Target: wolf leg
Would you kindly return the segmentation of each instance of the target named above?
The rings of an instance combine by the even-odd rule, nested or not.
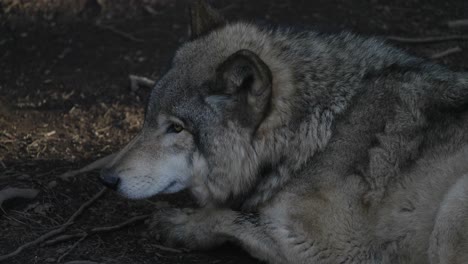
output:
[[[435,225],[431,235],[429,250],[430,264],[457,264],[468,263],[468,179],[468,175],[465,175],[456,182],[447,194],[440,206],[436,219]]]
[[[261,219],[258,214],[238,212],[226,209],[168,209],[159,211],[155,214],[150,224],[150,233],[171,246],[179,246],[194,249],[207,249],[229,241],[239,244],[253,256],[259,259],[268,261],[270,263],[286,263],[277,243],[269,234],[269,224]]]

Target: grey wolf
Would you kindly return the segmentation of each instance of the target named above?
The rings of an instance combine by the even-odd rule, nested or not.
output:
[[[413,57],[376,38],[365,38],[346,32],[331,34],[282,28],[271,28],[243,22],[227,22],[219,13],[202,1],[196,1],[192,9],[191,38],[177,50],[169,70],[155,85],[150,97],[142,130],[101,172],[101,181],[124,196],[137,199],[189,189],[200,208],[156,210],[151,221],[151,233],[170,245],[198,249],[208,249],[227,241],[238,243],[256,258],[275,263],[468,263],[468,74],[452,71],[423,59]]]

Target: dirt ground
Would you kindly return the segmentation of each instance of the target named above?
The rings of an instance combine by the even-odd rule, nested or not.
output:
[[[85,202],[102,188],[97,180],[98,172],[87,173],[65,182],[56,176],[66,171],[81,167],[94,160],[117,150],[137,132],[142,123],[145,102],[150,89],[143,87],[136,92],[130,92],[128,74],[135,74],[157,79],[168,63],[176,47],[186,39],[187,26],[186,1],[162,1],[141,6],[140,11],[130,10],[104,14],[100,6],[90,5],[69,20],[57,15],[45,15],[32,19],[12,18],[6,5],[16,1],[0,0],[0,190],[6,187],[36,188],[41,191],[34,200],[16,199],[5,201],[0,212],[0,256],[60,226]],[[353,0],[308,0],[285,1],[278,0],[238,1],[219,0],[214,3],[229,19],[261,20],[289,25],[312,26],[326,31],[345,29],[366,35],[420,37],[459,34],[468,35],[468,28],[449,29],[446,23],[450,20],[468,18],[468,3],[464,0],[441,1],[437,0]],[[84,260],[104,263],[258,263],[235,245],[227,245],[209,252],[191,252],[162,248],[157,242],[145,236],[145,225],[142,221],[116,231],[93,234],[81,240],[76,238],[49,246],[43,243],[26,249],[3,263],[48,263]],[[178,206],[191,206],[190,198],[185,194],[163,196],[141,201],[129,201],[109,192],[92,204],[63,234],[77,234],[98,227],[115,225],[135,216],[149,214],[162,200]],[[468,40],[426,44],[395,44],[414,54],[427,57],[449,48],[460,47],[462,51],[436,60],[455,70],[468,70]]]

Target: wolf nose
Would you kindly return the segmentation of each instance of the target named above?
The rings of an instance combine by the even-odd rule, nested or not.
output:
[[[103,169],[99,178],[102,184],[107,187],[111,189],[116,190],[118,185],[120,181],[120,178],[116,176],[115,175],[114,171],[111,169]]]

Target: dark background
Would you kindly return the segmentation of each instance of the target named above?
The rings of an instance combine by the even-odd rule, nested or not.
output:
[[[0,255],[7,253],[64,223],[73,212],[101,188],[96,179],[99,173],[88,173],[65,182],[56,177],[63,172],[83,166],[99,157],[116,151],[130,139],[139,129],[149,88],[142,87],[136,92],[130,92],[128,74],[134,74],[157,79],[179,44],[187,39],[187,1],[155,0],[48,1],[0,0],[0,190],[7,186],[37,188],[41,193],[33,200],[9,200],[0,211]],[[468,34],[468,27],[449,28],[446,22],[457,19],[468,19],[468,4],[466,0],[439,1],[392,0],[345,0],[283,1],[279,0],[241,1],[214,1],[214,4],[229,19],[255,20],[335,31],[345,29],[364,35],[419,37]],[[76,239],[52,246],[39,245],[28,249],[4,263],[52,263],[65,253],[70,252],[60,261],[87,260],[104,263],[256,263],[245,253],[231,244],[210,252],[173,252],[160,248],[156,241],[145,237],[145,224],[138,224],[118,231],[90,236],[71,249]],[[180,206],[191,204],[185,194],[159,197],[142,201],[129,201],[109,192],[85,212],[65,233],[70,234],[96,227],[114,225],[136,215],[148,214],[162,200]],[[393,43],[411,53],[428,58],[432,55],[453,47],[461,47],[461,52],[439,58],[437,62],[459,71],[468,70],[468,40],[425,44]]]

